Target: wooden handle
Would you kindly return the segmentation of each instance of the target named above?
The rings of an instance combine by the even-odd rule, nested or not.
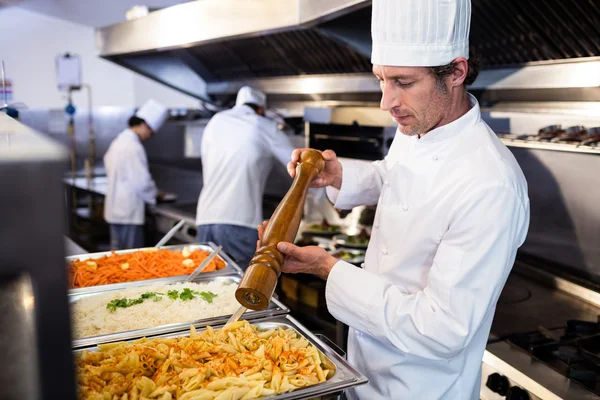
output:
[[[260,247],[255,253],[245,274],[236,291],[236,298],[240,304],[247,308],[255,310],[263,310],[267,308],[275,289],[284,259],[284,255],[277,250],[276,246],[280,241],[293,242],[298,230],[307,193],[311,182],[324,168],[325,162],[320,152],[316,150],[309,149],[302,152],[300,156],[300,162],[296,168],[296,175],[291,187],[273,214],[265,230]]]

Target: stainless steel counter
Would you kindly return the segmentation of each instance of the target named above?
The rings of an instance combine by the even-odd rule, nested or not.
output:
[[[65,248],[65,254],[66,256],[70,256],[84,254],[88,253],[88,252],[77,244],[71,239],[70,238],[65,236],[64,238]]]
[[[490,336],[491,340],[504,337],[512,333],[534,331],[541,326],[551,328],[563,326],[566,320],[573,319],[587,320],[595,322],[600,314],[600,307],[597,306],[526,276],[519,266],[518,261],[508,280],[498,302]]]
[[[62,180],[66,185],[95,194],[105,196],[106,194],[108,183],[108,178],[105,176],[99,176],[101,177],[96,177],[90,180],[84,177],[76,177],[74,181],[71,177],[66,177]]]

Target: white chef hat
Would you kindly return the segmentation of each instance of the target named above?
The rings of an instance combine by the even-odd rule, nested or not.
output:
[[[139,118],[143,119],[150,128],[156,133],[162,126],[168,117],[169,113],[168,108],[154,99],[149,99],[139,108],[135,115]]]
[[[468,41],[471,17],[471,0],[373,0],[372,7],[372,63],[377,65],[396,66],[417,66],[428,67],[439,66],[448,64],[458,57],[464,57],[468,59],[469,51]]]
[[[243,86],[238,92],[236,100],[236,106],[237,106],[249,103],[254,104],[260,107],[266,107],[266,94],[260,91],[248,86]]]

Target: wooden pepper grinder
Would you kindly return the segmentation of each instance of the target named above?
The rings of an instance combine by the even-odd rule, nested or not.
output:
[[[236,291],[236,298],[241,305],[251,310],[263,310],[267,308],[276,287],[284,259],[284,255],[275,248],[280,241],[293,242],[298,230],[306,197],[310,184],[323,169],[325,162],[320,152],[316,150],[309,149],[300,153],[300,161],[296,168],[296,175],[291,187],[275,211],[267,225],[262,239],[261,246],[256,252]]]

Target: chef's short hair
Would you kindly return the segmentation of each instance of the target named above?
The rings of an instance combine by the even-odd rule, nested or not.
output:
[[[472,51],[468,61],[468,71],[463,84],[466,86],[469,86],[474,83],[479,74],[481,62],[481,58],[479,54]],[[444,79],[448,76],[452,74],[456,69],[456,64],[454,60],[450,63],[445,65],[433,67],[428,67],[435,78],[438,84],[443,84]]]
[[[259,110],[259,108],[265,108],[254,103],[244,103],[244,105],[248,106],[253,109],[257,114]]]
[[[145,120],[134,115],[135,116],[130,117],[130,118],[128,121],[128,125],[130,128],[133,127],[140,125],[143,123],[145,123]]]

